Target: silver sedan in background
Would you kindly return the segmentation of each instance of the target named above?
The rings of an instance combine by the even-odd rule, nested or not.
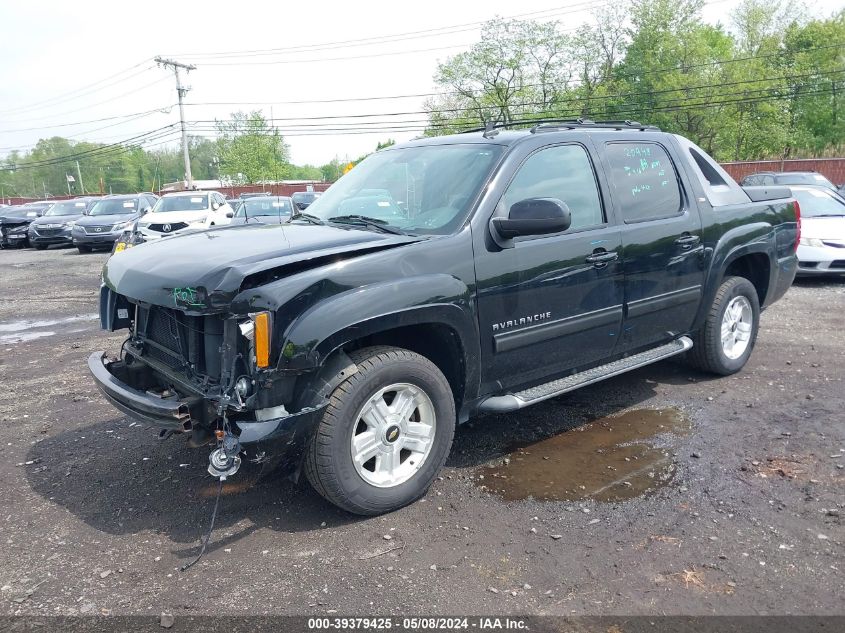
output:
[[[817,187],[801,186],[792,185],[791,189],[800,206],[801,216],[801,237],[797,253],[799,260],[798,275],[845,275],[845,198],[832,191]]]

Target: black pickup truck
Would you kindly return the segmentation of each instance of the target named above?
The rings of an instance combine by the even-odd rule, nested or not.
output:
[[[799,209],[787,188],[741,188],[698,147],[682,137],[633,123],[557,122],[525,130],[496,130],[416,140],[371,155],[287,224],[222,227],[144,245],[114,255],[105,265],[100,302],[102,328],[130,330],[117,360],[95,351],[88,365],[105,397],[125,414],[159,425],[162,434],[183,433],[194,446],[211,445],[209,472],[219,478],[233,475],[243,459],[275,463],[296,476],[302,471],[323,497],[353,513],[376,514],[402,507],[423,495],[448,456],[456,424],[482,412],[510,412],[667,357],[684,354],[698,367],[724,376],[741,370],[754,348],[761,310],[783,296],[794,280],[800,225]]]

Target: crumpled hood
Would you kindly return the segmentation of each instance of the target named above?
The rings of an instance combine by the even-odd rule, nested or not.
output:
[[[15,216],[11,215],[7,216],[3,216],[0,212],[0,225],[13,225],[28,224],[37,218],[35,217],[24,217],[19,215]]]
[[[816,238],[824,240],[839,241],[845,241],[845,217],[802,217],[801,223],[802,227],[802,236],[808,238]]]
[[[284,267],[294,264],[299,271],[310,262],[315,266],[323,265],[338,257],[351,256],[415,242],[422,238],[327,226],[298,224],[270,225],[229,226],[148,242],[114,255],[106,263],[103,273],[104,283],[118,293],[134,299],[158,305],[182,308],[195,313],[223,312],[238,293],[245,279],[250,275],[275,270],[284,275]]]

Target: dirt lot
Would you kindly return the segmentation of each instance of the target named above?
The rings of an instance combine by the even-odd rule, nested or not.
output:
[[[210,517],[216,485],[205,472],[207,450],[189,450],[179,438],[160,441],[153,430],[126,419],[99,397],[85,368],[85,357],[97,348],[116,351],[123,337],[100,332],[95,317],[100,269],[107,256],[52,250],[0,251],[0,473],[5,483],[1,509],[0,596],[4,614],[246,614],[503,613],[526,614],[845,614],[845,535],[841,515],[845,501],[845,281],[801,282],[763,316],[761,334],[750,364],[737,376],[717,380],[672,362],[661,363],[514,414],[479,418],[458,430],[448,467],[423,500],[391,515],[363,520],[334,509],[307,486],[245,468],[226,485],[209,553],[197,566],[182,574],[177,569],[196,554]],[[568,450],[594,471],[558,484],[579,500],[510,500],[520,495],[491,493],[520,474],[519,461],[534,454],[550,456],[531,443],[558,436],[550,477],[559,476]],[[642,455],[625,452],[636,441],[636,416],[641,409],[668,409],[683,428],[654,435]],[[657,451],[660,463],[643,470],[647,486],[613,470]],[[599,470],[608,470],[608,484],[630,499],[599,501]],[[624,429],[620,443],[606,434]]]

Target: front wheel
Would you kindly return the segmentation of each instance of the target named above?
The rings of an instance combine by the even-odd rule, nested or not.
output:
[[[36,250],[45,250],[47,247],[47,245],[45,244],[36,244],[34,245]]]
[[[760,313],[759,299],[754,285],[744,277],[728,277],[720,285],[702,328],[695,336],[693,349],[689,352],[692,364],[703,370],[722,375],[729,375],[740,371],[749,359],[757,338]]]
[[[423,496],[445,462],[451,447],[456,421],[455,404],[449,383],[437,367],[423,356],[400,348],[372,347],[349,354],[359,369],[336,388],[306,454],[305,471],[309,481],[319,494],[339,507],[356,514],[374,515],[396,510]]]
[[[91,253],[93,249],[89,246],[77,245],[77,247],[79,254],[84,254]]]

